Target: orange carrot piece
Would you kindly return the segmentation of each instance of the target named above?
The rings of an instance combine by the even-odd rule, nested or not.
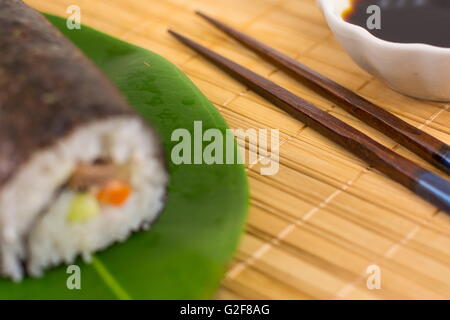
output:
[[[124,182],[119,180],[112,180],[101,188],[97,195],[97,199],[102,203],[103,203],[115,206],[122,206],[127,200],[132,192],[131,186]]]

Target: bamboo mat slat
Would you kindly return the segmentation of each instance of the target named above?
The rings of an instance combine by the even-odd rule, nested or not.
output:
[[[419,101],[405,97],[391,90],[355,65],[334,39],[313,0],[52,0],[26,0],[35,8],[66,17],[67,5],[76,4],[82,8],[82,22],[100,30],[163,55],[181,68],[216,106],[232,128],[271,128],[280,129],[280,172],[274,176],[260,176],[259,165],[247,165],[251,191],[251,208],[246,230],[240,246],[217,294],[217,299],[367,299],[424,298],[449,299],[450,294],[450,221],[446,216],[402,187],[375,171],[362,161],[273,106],[167,35],[167,27],[179,30],[209,47],[267,77],[307,99],[328,112],[361,130],[388,147],[434,171],[429,165],[385,136],[362,123],[328,100],[275,68],[208,25],[193,14],[193,10],[201,10],[224,21],[282,51],[386,108],[403,119],[449,143],[450,139],[450,104]],[[367,267],[374,264],[381,268],[381,290],[367,289]],[[238,135],[238,143],[245,144]]]

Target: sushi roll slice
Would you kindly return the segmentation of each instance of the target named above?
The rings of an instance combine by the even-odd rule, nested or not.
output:
[[[88,60],[41,15],[19,0],[0,0],[0,275],[16,280],[22,279],[25,275],[40,276],[48,267],[71,262],[80,255],[88,262],[92,253],[107,247],[115,242],[126,240],[130,233],[150,226],[164,207],[168,176],[159,139],[151,127],[132,111],[118,91]]]

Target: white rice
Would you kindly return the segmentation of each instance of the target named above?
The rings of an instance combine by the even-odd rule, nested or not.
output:
[[[24,272],[21,261],[25,259],[29,275],[40,276],[46,268],[63,263],[72,263],[79,254],[88,262],[91,253],[104,248],[117,241],[124,241],[131,232],[151,223],[163,208],[168,178],[160,153],[157,137],[135,117],[122,117],[93,123],[77,130],[52,148],[36,154],[10,183],[5,186],[0,194],[0,273],[15,280],[22,279]],[[99,215],[88,221],[80,223],[69,222],[66,216],[73,194],[71,190],[65,190],[54,200],[55,193],[68,179],[79,162],[89,163],[99,158],[111,158],[115,164],[129,164],[131,168],[130,182],[134,192],[123,207],[103,206]]]

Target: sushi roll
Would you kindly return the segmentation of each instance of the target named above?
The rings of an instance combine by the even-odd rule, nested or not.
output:
[[[74,45],[64,37],[40,14],[19,0],[0,0],[0,275],[18,281],[27,275],[40,277],[47,268],[64,263],[70,263],[80,256],[89,262],[91,254],[116,242],[123,241],[134,231],[150,227],[164,206],[168,176],[159,139],[155,131],[131,109],[118,91]]]

